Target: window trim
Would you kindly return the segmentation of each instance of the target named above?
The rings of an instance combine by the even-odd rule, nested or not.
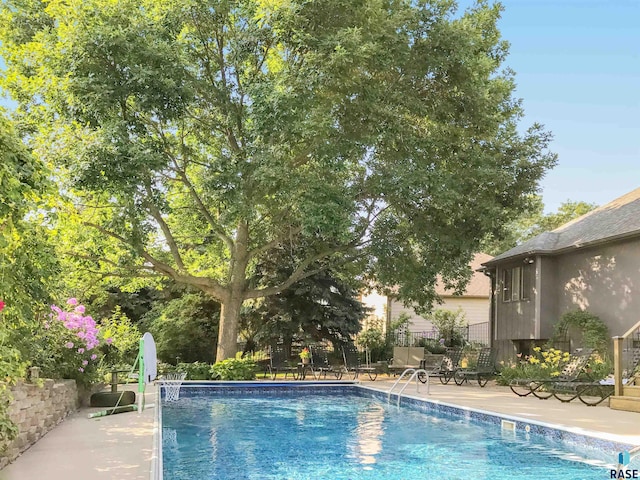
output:
[[[531,294],[530,296],[532,282],[529,280],[529,284],[527,289],[525,290],[525,276],[531,277],[535,271],[533,263],[527,263],[522,267],[521,276],[521,285],[520,300],[527,301],[531,299]]]

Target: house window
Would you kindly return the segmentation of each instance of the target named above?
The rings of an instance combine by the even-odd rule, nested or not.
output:
[[[517,301],[520,299],[521,289],[521,267],[516,267],[511,269],[511,278],[512,282],[511,293],[511,301]]]
[[[512,293],[511,294],[512,282],[512,269],[504,269],[503,272],[502,284],[503,290],[503,302],[507,302],[511,301],[511,297]]]
[[[503,302],[510,302],[514,301],[527,300],[530,298],[531,282],[531,275],[532,269],[531,265],[528,264],[522,267],[519,266],[503,270],[502,276],[503,294]]]

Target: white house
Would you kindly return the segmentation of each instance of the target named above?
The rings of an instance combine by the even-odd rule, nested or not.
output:
[[[490,313],[491,279],[477,270],[481,268],[481,264],[490,261],[493,257],[483,253],[477,253],[470,265],[473,275],[463,295],[455,295],[450,291],[446,290],[442,284],[436,284],[436,292],[441,296],[443,303],[434,307],[436,308],[456,311],[459,307],[463,312],[470,327],[469,334],[469,340],[483,341],[488,343]],[[411,308],[407,308],[399,301],[390,296],[386,300],[385,316],[387,325],[392,321],[397,319],[403,312],[410,316],[409,330],[416,333],[432,331],[433,326],[428,319],[419,315]],[[363,302],[367,303],[367,298],[363,298]]]

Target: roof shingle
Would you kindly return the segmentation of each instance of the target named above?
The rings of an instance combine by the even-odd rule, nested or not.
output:
[[[549,254],[558,253],[564,250],[583,247],[630,236],[640,235],[640,187],[616,199],[609,203],[563,225],[552,231],[543,233],[483,263],[483,265],[492,265],[503,260],[523,255],[538,254]]]

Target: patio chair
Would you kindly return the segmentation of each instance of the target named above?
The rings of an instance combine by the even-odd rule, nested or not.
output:
[[[476,366],[473,368],[461,368],[456,370],[454,374],[454,380],[456,385],[460,386],[471,379],[475,379],[478,383],[480,387],[484,387],[490,379],[494,377],[496,373],[495,368],[495,351],[489,347],[485,347],[480,350],[478,357]]]
[[[268,371],[272,380],[275,380],[277,374],[283,372],[285,373],[285,380],[290,372],[294,378],[294,380],[298,370],[298,366],[291,363],[282,344],[270,345],[270,355],[269,362],[266,366],[264,374],[265,379]]]
[[[426,363],[420,366],[429,372],[428,376],[434,378],[438,377],[442,384],[447,384],[453,378],[454,374],[459,367],[459,363],[462,355],[462,347],[452,347],[447,349],[440,362],[439,365],[435,365],[431,370],[427,370]],[[426,383],[427,377],[423,374],[418,376],[418,377],[422,383]]]
[[[568,402],[577,397],[577,392],[575,395],[568,390],[571,383],[578,381],[579,377],[584,371],[593,352],[593,349],[578,349],[564,366],[559,375],[554,378],[541,379],[525,378],[514,379],[510,382],[509,386],[513,393],[521,397],[531,394],[540,399],[547,399],[556,394],[556,398],[564,402]],[[560,396],[568,393],[567,397]]]
[[[394,347],[392,363],[388,367],[390,373],[396,375],[409,368],[413,368],[416,369],[421,368],[421,364],[424,358],[424,347]]]
[[[328,357],[328,353],[325,348],[318,346],[310,346],[311,358],[311,367],[314,377],[318,379],[322,376],[326,379],[328,373],[335,376],[336,380],[341,380],[343,373],[340,368],[336,369],[330,363]]]
[[[358,351],[353,343],[348,343],[342,346],[344,365],[344,373],[352,373],[354,380],[358,377],[360,373],[366,373],[371,381],[375,381],[377,377],[376,368],[360,364]]]

